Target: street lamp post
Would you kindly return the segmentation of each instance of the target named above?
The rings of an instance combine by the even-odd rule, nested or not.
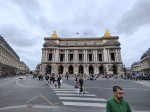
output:
[[[126,79],[126,69],[125,65],[123,65],[124,75],[124,79]]]
[[[104,68],[103,73],[104,77],[106,77],[106,68]]]

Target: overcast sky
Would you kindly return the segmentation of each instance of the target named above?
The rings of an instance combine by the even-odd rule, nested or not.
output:
[[[111,35],[115,36],[119,36],[119,41],[121,44],[121,51],[123,63],[129,68],[133,62],[139,61],[143,53],[150,48],[150,0],[0,0],[0,35],[4,38],[20,57],[20,60],[25,62],[27,66],[31,69],[35,69],[36,65],[41,62],[41,49],[43,46],[44,41],[44,37],[51,36],[52,32],[56,30],[59,37],[103,37],[105,29],[109,29]],[[76,31],[80,33],[79,35],[76,35]],[[85,31],[88,35],[83,35]]]

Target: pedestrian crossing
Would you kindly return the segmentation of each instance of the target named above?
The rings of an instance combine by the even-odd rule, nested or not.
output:
[[[61,99],[63,104],[67,106],[73,106],[88,107],[98,107],[105,108],[106,106],[106,99],[102,98],[100,98],[94,94],[89,93],[91,92],[85,91],[84,94],[79,94],[79,95],[75,93],[74,86],[64,83],[62,83],[61,86],[61,88],[53,87],[55,86],[51,85],[50,86],[59,98],[60,99]]]

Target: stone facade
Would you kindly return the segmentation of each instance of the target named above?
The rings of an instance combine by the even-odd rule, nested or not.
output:
[[[53,33],[51,37],[45,37],[44,39],[45,41],[43,45],[42,52],[42,57],[40,67],[40,73],[43,74],[47,73],[64,74],[68,72],[71,74],[79,74],[79,73],[88,75],[91,74],[115,74],[120,75],[122,71],[122,64],[120,43],[118,41],[119,36],[111,36],[109,32],[107,30],[104,35],[105,36],[100,37],[80,38],[61,38],[57,36],[56,32]]]
[[[145,74],[150,74],[150,47],[142,56],[140,61],[141,65],[141,71]]]
[[[131,65],[132,71],[133,72],[139,72],[145,74],[150,74],[150,47],[141,57],[140,61],[136,62],[135,62]]]
[[[20,63],[20,59],[18,55],[16,53],[11,47],[4,39],[1,35],[0,38],[0,76],[14,75],[20,71],[19,67],[23,65]]]
[[[134,62],[131,66],[132,70],[132,72],[141,72],[141,64],[139,60],[138,62]]]

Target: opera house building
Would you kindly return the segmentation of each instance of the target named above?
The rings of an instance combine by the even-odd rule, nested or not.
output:
[[[60,74],[64,74],[67,72],[70,74],[82,74],[86,75],[95,74],[110,74],[121,75],[122,71],[122,62],[121,53],[120,42],[118,41],[119,37],[117,36],[111,36],[111,35],[107,29],[106,31],[102,37],[85,37],[87,38],[81,37],[77,37],[63,38],[59,37],[55,31],[53,33],[50,37],[45,37],[44,40],[45,41],[43,45],[42,52],[42,57],[40,66],[40,70],[41,74],[50,73]]]

